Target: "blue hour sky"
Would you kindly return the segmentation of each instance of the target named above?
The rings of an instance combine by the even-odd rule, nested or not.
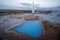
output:
[[[38,7],[44,7],[45,9],[46,7],[55,7],[55,6],[60,6],[60,0],[0,0],[0,8],[14,8],[14,7],[17,7],[18,8],[18,7],[22,7],[26,5],[23,5],[19,3],[27,3],[27,4],[32,4],[32,2],[34,1],[34,5],[37,5]],[[37,5],[38,4],[38,5]]]

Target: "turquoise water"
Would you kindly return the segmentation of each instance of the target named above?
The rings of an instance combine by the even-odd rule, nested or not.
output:
[[[24,24],[14,28],[13,29],[18,32],[27,34],[28,35],[32,37],[36,38],[42,35],[43,30],[42,27],[42,23],[39,21],[35,21],[37,20],[33,21],[26,21]]]

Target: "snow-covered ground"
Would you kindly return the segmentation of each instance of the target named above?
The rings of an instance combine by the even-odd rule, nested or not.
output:
[[[53,12],[51,13],[46,16],[44,16],[44,20],[48,20],[54,22],[60,23],[60,12]]]
[[[60,23],[60,12],[53,12],[49,14],[28,14],[26,13],[26,14],[24,14],[26,17],[27,15],[29,16],[30,15],[31,16],[31,15],[34,15],[34,16],[39,16],[39,18],[40,20],[43,21],[43,20],[48,20],[49,21]],[[0,16],[0,27],[5,27],[6,26],[12,25],[12,24],[21,22],[20,20],[22,19],[16,18],[16,17],[20,17],[20,15],[7,15],[7,16]],[[15,17],[15,16],[17,16]],[[59,16],[58,15],[59,15]]]
[[[22,19],[12,17],[12,15],[6,15],[8,16],[4,16],[0,17],[0,27],[5,27],[11,25],[16,24],[22,21],[19,21]]]
[[[27,13],[23,15],[30,15],[39,16],[39,18],[41,21],[46,20],[58,23],[60,23],[60,11],[56,11],[52,12],[48,14],[27,14]]]

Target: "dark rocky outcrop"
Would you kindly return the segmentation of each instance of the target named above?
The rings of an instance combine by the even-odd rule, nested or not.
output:
[[[46,39],[53,40],[58,40],[60,36],[60,25],[58,23],[54,23],[46,20],[47,21],[42,21],[44,25],[45,31],[45,35],[46,35],[45,39],[48,40]]]

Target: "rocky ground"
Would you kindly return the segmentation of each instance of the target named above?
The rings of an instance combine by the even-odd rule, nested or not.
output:
[[[0,40],[58,40],[60,36],[60,20],[59,22],[60,18],[59,20],[60,17],[53,16],[49,15],[39,14],[34,14],[38,16],[39,16],[39,20],[42,21],[42,22],[44,26],[44,35],[40,36],[42,37],[37,38],[33,38],[28,35],[24,34],[18,33],[12,30],[8,30],[8,32],[4,32],[4,29],[8,27],[5,26],[10,26],[12,23],[12,25],[16,23],[16,24],[20,22],[22,21],[20,21],[21,17],[17,15],[13,17],[9,15],[7,16],[0,17]],[[31,19],[29,17],[26,19]],[[32,19],[35,18],[34,16]],[[54,18],[54,19],[53,20],[53,18]]]
[[[47,21],[42,21],[44,25],[45,31],[45,39],[48,40],[46,39],[52,40],[56,40],[60,39],[59,36],[60,38],[60,24],[58,23],[51,22],[46,20]]]
[[[18,33],[14,31],[10,30],[6,33],[2,32],[1,31],[1,30],[0,29],[1,34],[0,32],[0,40],[56,40],[60,39],[59,36],[60,38],[60,24],[49,22],[51,21],[42,21],[44,26],[44,30],[45,28],[44,32],[45,30],[44,35],[40,36],[42,37],[37,38],[33,38],[25,34]]]

